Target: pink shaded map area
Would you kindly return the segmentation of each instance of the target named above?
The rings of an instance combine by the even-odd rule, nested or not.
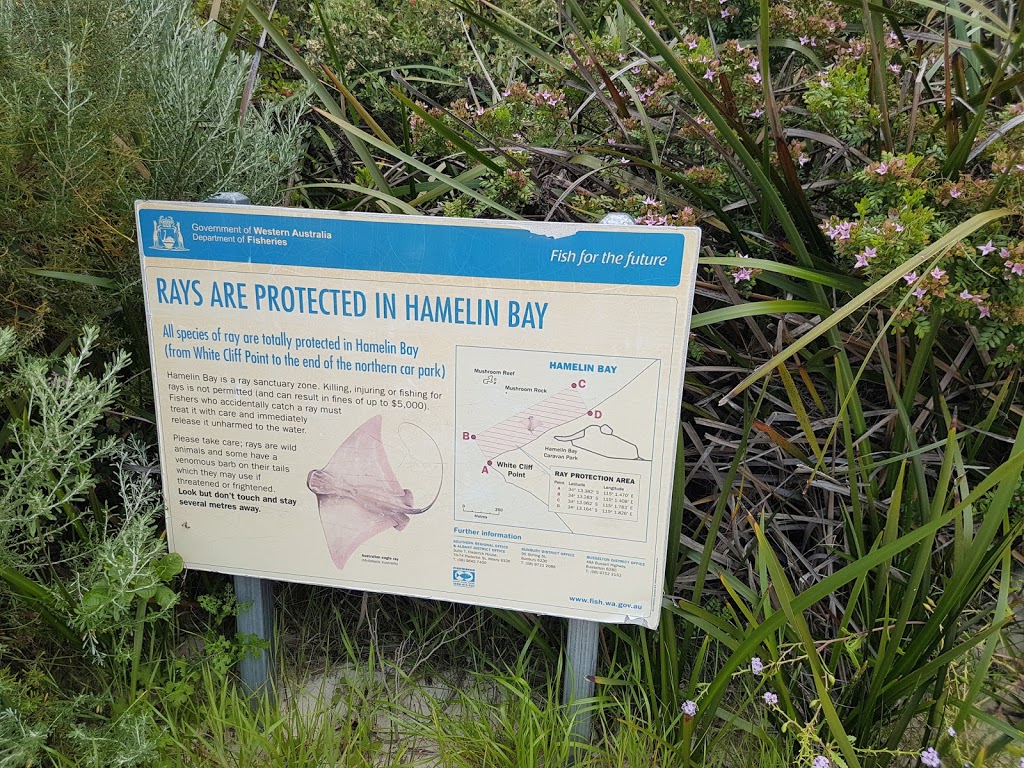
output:
[[[476,444],[488,460],[497,456],[519,448],[533,441],[549,430],[573,420],[587,413],[588,407],[576,389],[567,388],[477,434]]]
[[[424,512],[432,506],[437,497],[424,507],[415,508],[412,492],[400,484],[392,468],[382,440],[382,416],[378,415],[368,420],[350,434],[323,469],[310,471],[307,480],[308,488],[317,496],[322,527],[333,562],[340,571],[359,546],[371,538],[392,528],[402,531],[409,522],[409,516]]]

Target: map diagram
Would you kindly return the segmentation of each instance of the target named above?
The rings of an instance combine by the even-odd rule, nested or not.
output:
[[[564,532],[640,541],[646,538],[656,417],[659,399],[660,361],[654,359],[458,346],[456,357],[456,413],[455,520],[464,522]]]

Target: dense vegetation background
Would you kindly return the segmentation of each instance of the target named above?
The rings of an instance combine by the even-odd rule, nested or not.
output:
[[[262,3],[233,0],[0,0],[0,745],[0,765],[417,765],[474,766],[585,765],[859,766],[1024,765],[1019,610],[1024,448],[1018,371],[1024,357],[1022,25],[1016,5],[993,0],[651,2],[368,0]],[[233,633],[234,600],[223,577],[181,573],[181,559],[166,553],[132,209],[134,198],[200,200],[219,190],[241,190],[257,203],[433,215],[585,221],[625,210],[644,226],[700,225],[705,235],[686,382],[663,621],[659,631],[604,627],[594,744],[577,744],[557,699],[561,621],[306,586],[285,588],[281,606],[281,705],[252,708],[234,686],[234,666],[255,640]]]

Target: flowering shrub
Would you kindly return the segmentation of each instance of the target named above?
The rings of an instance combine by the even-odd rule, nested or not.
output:
[[[940,179],[936,163],[914,154],[896,156],[885,153],[880,161],[869,164],[853,175],[864,195],[856,205],[856,216],[849,218],[830,217],[821,226],[837,254],[868,280],[873,282],[903,264],[910,257],[950,229],[962,217],[982,210],[994,187],[994,181],[963,175],[955,184]],[[895,309],[894,319],[899,327],[911,327],[919,336],[928,332],[945,317],[976,325],[982,347],[995,353],[998,364],[1024,361],[1021,351],[1024,346],[1024,243],[997,232],[971,243],[960,243],[927,270],[906,271],[902,290],[889,299]]]

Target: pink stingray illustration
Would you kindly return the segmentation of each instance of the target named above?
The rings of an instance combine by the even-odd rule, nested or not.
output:
[[[340,571],[358,547],[371,538],[392,528],[402,531],[408,523],[411,515],[424,513],[433,505],[437,497],[424,507],[415,508],[412,490],[402,487],[391,466],[382,439],[382,416],[378,415],[369,419],[350,434],[323,469],[310,471],[307,480],[308,488],[317,496],[322,526],[333,562]]]

